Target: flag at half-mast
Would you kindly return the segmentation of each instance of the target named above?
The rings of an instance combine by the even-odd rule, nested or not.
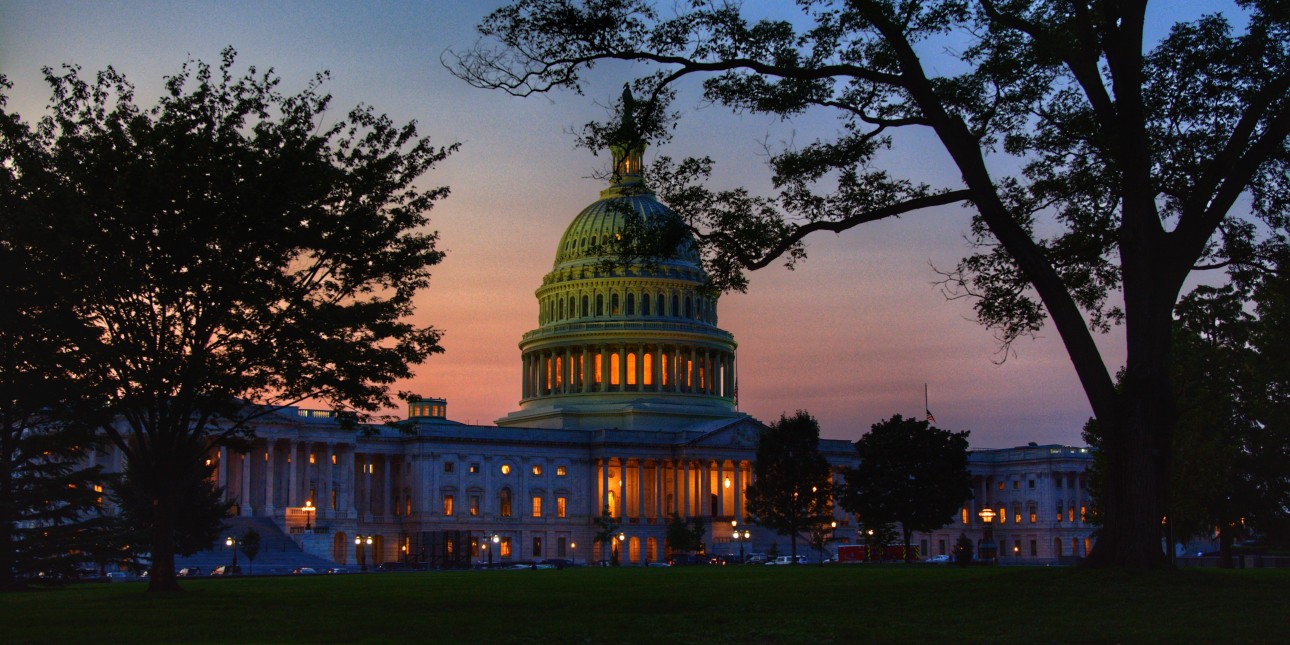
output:
[[[925,382],[925,407],[926,421],[929,423],[936,423],[936,419],[930,410],[928,400],[927,384]]]

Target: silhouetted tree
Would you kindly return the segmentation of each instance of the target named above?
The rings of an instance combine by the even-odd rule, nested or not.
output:
[[[791,553],[795,565],[798,534],[827,521],[832,515],[832,478],[829,463],[818,450],[819,428],[817,421],[805,411],[799,410],[793,417],[782,416],[761,433],[753,467],[754,482],[746,488],[746,509],[758,524],[790,537]]]
[[[259,555],[262,543],[262,536],[253,528],[248,528],[240,540],[238,545],[241,549],[247,560],[248,564],[248,573],[251,573],[251,566],[255,558]]]
[[[666,542],[669,552],[675,553],[688,552],[699,552],[704,550],[704,544],[703,539],[706,532],[702,522],[699,518],[694,518],[689,522],[682,519],[677,514],[673,513],[670,518],[666,530]]]
[[[221,446],[244,447],[252,419],[307,399],[350,412],[342,418],[352,424],[391,404],[390,383],[410,375],[410,366],[439,351],[437,330],[408,323],[414,296],[428,285],[429,268],[442,259],[425,214],[448,189],[419,190],[413,183],[454,148],[435,148],[410,124],[401,126],[365,107],[339,115],[319,88],[327,76],[321,73],[298,94],[283,95],[273,72],[234,74],[234,51],[227,49],[217,67],[191,61],[165,80],[163,96],[149,109],[135,105],[133,87],[112,67],[85,81],[76,67],[44,71],[53,94],[48,113],[33,132],[14,114],[0,110],[7,133],[29,144],[6,161],[17,178],[24,214],[55,233],[38,260],[60,268],[77,287],[76,317],[96,332],[95,342],[77,346],[106,413],[100,429],[126,456],[129,466],[127,501],[141,500],[131,513],[147,528],[152,561],[149,591],[178,590],[173,563],[185,509],[213,508],[197,484],[208,452]]]
[[[956,512],[971,495],[971,477],[967,468],[968,432],[952,432],[935,428],[926,421],[905,418],[898,414],[871,426],[871,430],[855,443],[860,465],[848,469],[839,504],[867,524],[901,523],[906,562],[912,560],[911,536],[914,531],[924,532],[936,530],[949,523]]]

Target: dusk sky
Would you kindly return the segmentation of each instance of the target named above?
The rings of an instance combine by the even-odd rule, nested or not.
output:
[[[534,291],[552,266],[557,242],[572,217],[597,198],[604,182],[590,178],[608,159],[576,147],[569,130],[604,115],[625,82],[646,69],[626,64],[601,66],[590,76],[585,97],[568,92],[524,99],[473,88],[449,74],[440,62],[443,51],[472,46],[478,21],[500,2],[73,2],[0,0],[0,71],[14,83],[8,107],[31,122],[40,117],[49,96],[40,68],[75,62],[89,74],[112,64],[136,85],[139,104],[152,104],[163,76],[176,72],[187,57],[215,63],[223,46],[237,48],[239,67],[276,68],[288,93],[298,90],[318,71],[329,70],[337,117],[361,102],[402,122],[412,120],[439,145],[461,142],[461,150],[423,179],[423,186],[449,185],[453,193],[430,213],[448,258],[433,271],[432,287],[419,298],[417,319],[444,330],[444,354],[430,358],[402,388],[447,399],[451,419],[484,425],[518,408],[520,393],[520,336],[538,325]],[[925,382],[939,427],[970,431],[973,448],[1007,447],[1030,442],[1076,444],[1090,409],[1055,331],[1019,341],[1002,365],[993,333],[973,322],[970,301],[948,301],[937,288],[934,268],[950,270],[965,253],[970,211],[947,208],[807,239],[809,258],[790,273],[777,265],[754,273],[747,294],[728,294],[719,301],[720,324],[738,340],[740,409],[770,423],[782,413],[805,408],[820,420],[824,437],[855,440],[874,423],[897,413],[922,417]],[[765,116],[736,116],[717,106],[703,105],[693,83],[684,88],[677,106],[687,110],[672,142],[646,155],[710,155],[717,164],[715,187],[770,190],[763,148],[829,137],[841,127],[834,115],[820,111],[787,123]],[[907,137],[907,148],[885,158],[893,174],[953,186],[957,176],[943,151],[928,138]],[[1170,22],[1213,10],[1215,2],[1161,2],[1153,15],[1153,42]],[[1101,338],[1105,359],[1115,367],[1122,361],[1121,329]],[[752,13],[763,5],[783,11],[785,3],[746,3]]]

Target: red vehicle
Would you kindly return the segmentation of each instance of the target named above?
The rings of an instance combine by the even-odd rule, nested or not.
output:
[[[839,545],[837,549],[837,562],[844,563],[875,561],[903,561],[905,557],[905,547],[901,545],[888,546],[881,550],[871,554],[867,545]],[[910,546],[914,560],[920,558],[916,546]]]

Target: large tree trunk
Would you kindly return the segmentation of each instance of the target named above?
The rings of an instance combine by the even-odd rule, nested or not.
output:
[[[1233,551],[1234,533],[1232,524],[1225,521],[1219,525],[1219,568],[1234,568],[1235,564]]]
[[[152,560],[148,592],[177,592],[182,590],[178,584],[175,566],[175,534],[174,501],[172,496],[162,493],[153,495],[153,517],[150,529],[152,541]]]

